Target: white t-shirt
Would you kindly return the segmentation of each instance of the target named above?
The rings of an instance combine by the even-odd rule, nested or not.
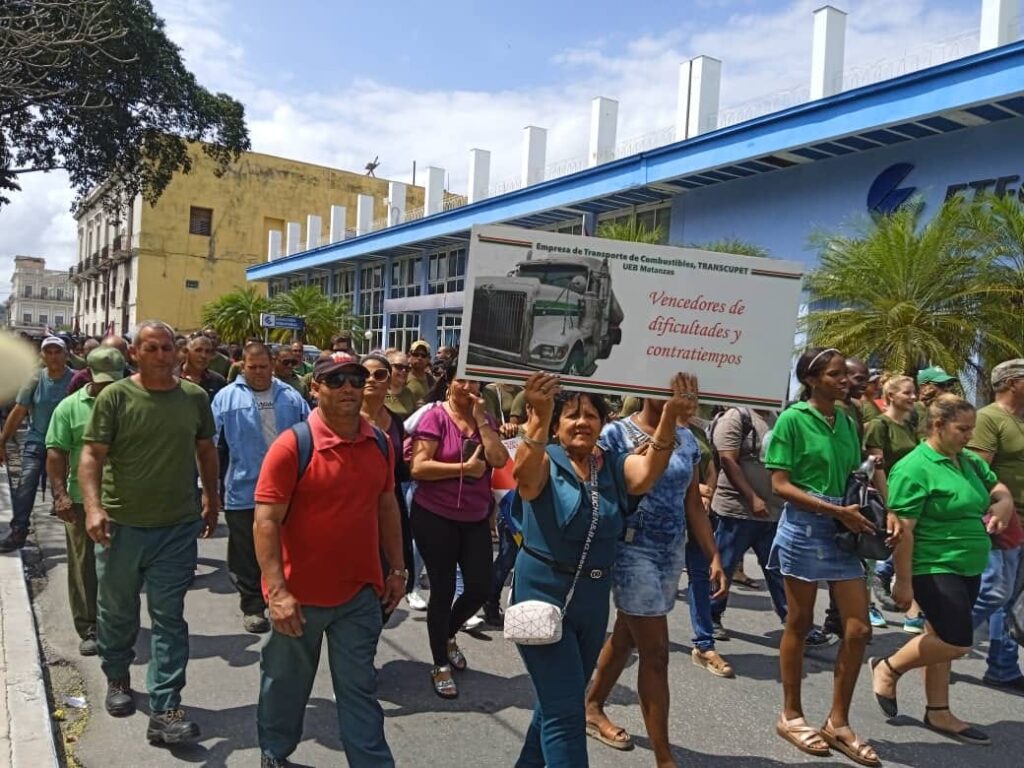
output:
[[[273,389],[272,387],[262,391],[253,391],[258,411],[260,416],[263,433],[268,449],[278,435],[276,417],[273,405]]]

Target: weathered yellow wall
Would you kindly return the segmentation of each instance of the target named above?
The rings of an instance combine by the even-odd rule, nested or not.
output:
[[[140,242],[136,319],[159,318],[184,331],[198,327],[202,305],[239,286],[246,286],[244,268],[266,260],[269,230],[280,229],[284,240],[284,221],[299,221],[304,249],[306,234],[306,218],[310,213],[322,217],[321,242],[328,241],[331,205],[346,205],[347,227],[355,228],[357,194],[374,195],[374,220],[387,216],[388,181],[358,174],[255,153],[246,153],[219,179],[213,173],[214,163],[197,149],[193,154],[194,164],[192,173],[175,177],[154,207],[143,205]],[[212,209],[212,237],[189,234],[191,206]],[[406,208],[423,206],[423,188],[406,186]],[[198,280],[199,289],[186,289],[186,280]]]

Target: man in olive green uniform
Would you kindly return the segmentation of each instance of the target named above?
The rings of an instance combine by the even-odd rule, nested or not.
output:
[[[112,716],[128,716],[136,710],[128,676],[139,626],[139,591],[145,583],[152,635],[148,680],[151,714],[146,736],[150,741],[171,744],[192,742],[199,738],[199,726],[186,719],[180,704],[189,652],[188,627],[184,619],[184,600],[197,566],[197,537],[213,535],[219,514],[217,451],[213,441],[214,423],[208,396],[199,386],[175,376],[176,352],[174,330],[164,323],[149,320],[141,325],[131,347],[139,372],[107,387],[97,397],[85,433],[79,471],[88,534],[96,543],[98,648],[108,685],[105,707]],[[197,512],[195,498],[197,464],[203,490],[201,515]]]
[[[952,391],[957,382],[957,378],[949,374],[941,366],[931,366],[918,372],[916,379],[918,390],[918,399],[915,405],[916,429],[919,438],[923,439],[927,437],[929,431],[928,418],[928,406],[941,394]]]
[[[430,374],[431,358],[431,347],[425,340],[418,340],[411,345],[408,355],[411,369],[406,386],[413,396],[417,406],[421,406],[435,385],[435,378]]]
[[[309,389],[305,380],[296,373],[301,363],[301,358],[297,355],[287,346],[280,346],[274,354],[274,376],[283,382],[291,386],[298,391],[305,401],[309,402]]]

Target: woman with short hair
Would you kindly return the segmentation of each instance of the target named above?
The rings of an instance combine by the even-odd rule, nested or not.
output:
[[[975,409],[967,400],[945,393],[929,404],[929,436],[894,468],[889,478],[889,506],[904,522],[904,538],[895,551],[896,577],[892,598],[903,607],[916,598],[928,618],[925,630],[887,658],[870,659],[873,689],[877,702],[888,718],[898,715],[896,691],[899,678],[911,669],[925,668],[926,710],[923,719],[927,727],[951,738],[971,744],[990,744],[989,735],[954,716],[948,704],[951,661],[968,653],[973,643],[972,611],[991,547],[990,535],[1003,532],[1015,511],[1012,496],[984,460],[965,449],[971,439],[975,423]]]

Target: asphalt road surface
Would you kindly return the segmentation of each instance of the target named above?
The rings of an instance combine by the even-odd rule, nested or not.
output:
[[[183,705],[203,729],[201,742],[176,749],[149,746],[145,738],[147,698],[137,693],[138,714],[126,719],[109,718],[102,708],[105,683],[97,658],[79,658],[67,602],[63,525],[39,505],[33,519],[48,578],[36,600],[44,642],[51,657],[63,657],[80,671],[85,681],[90,718],[71,749],[84,768],[199,765],[208,766],[259,766],[255,721],[261,637],[246,633],[225,565],[226,535],[223,524],[215,538],[200,543],[199,571],[185,604],[191,632],[191,656]],[[378,650],[379,696],[386,715],[386,734],[399,766],[513,766],[529,720],[534,699],[531,684],[515,648],[494,629],[475,635],[459,634],[470,668],[459,676],[460,696],[455,702],[442,701],[431,691],[425,613],[409,611],[404,601],[382,634]],[[776,654],[781,631],[764,590],[735,589],[725,621],[733,637],[717,647],[738,671],[736,679],[719,679],[692,664],[684,574],[678,603],[670,618],[671,739],[680,765],[690,768],[769,768],[786,765],[851,766],[844,757],[816,758],[802,754],[776,736],[773,728],[782,702]],[[994,747],[964,746],[925,729],[920,722],[924,707],[921,675],[909,674],[899,688],[902,716],[887,724],[872,698],[866,664],[855,695],[852,720],[860,735],[871,740],[886,766],[1019,768],[1024,765],[1024,698],[982,686],[984,640],[979,636],[972,656],[956,663],[951,696],[956,713],[989,731]],[[304,740],[291,759],[298,766],[346,766],[337,734],[337,721],[325,655],[306,711]],[[592,767],[629,768],[654,765],[636,697],[636,661],[634,657],[610,700],[609,715],[634,735],[635,750],[620,753],[591,740],[588,747]],[[821,723],[827,715],[835,646],[810,653],[805,663],[804,702],[809,722]],[[132,676],[136,691],[143,690],[150,637],[143,596],[143,619]],[[889,653],[911,637],[895,626],[876,632],[869,654]],[[747,573],[759,578],[758,566],[748,559]],[[821,592],[817,611],[823,612],[826,595]]]

